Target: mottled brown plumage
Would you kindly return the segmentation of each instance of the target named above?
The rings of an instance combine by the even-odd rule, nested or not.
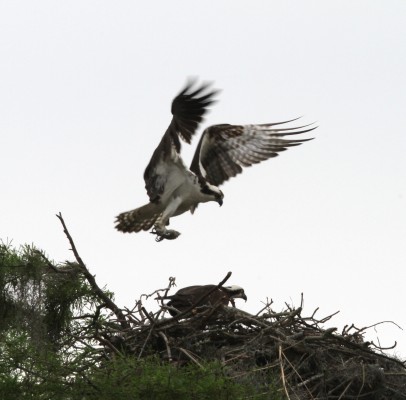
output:
[[[234,307],[234,299],[241,298],[247,300],[244,289],[238,286],[217,287],[217,285],[196,285],[194,286],[186,287],[179,290],[173,295],[164,298],[170,300],[167,305],[181,312],[188,310],[190,307],[194,306],[196,310],[200,307],[205,310],[208,307],[226,306],[231,302]],[[178,315],[175,311],[169,308],[169,313],[173,316]]]

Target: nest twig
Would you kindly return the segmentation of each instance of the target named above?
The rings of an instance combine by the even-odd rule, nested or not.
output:
[[[94,315],[88,314],[82,316],[83,322],[75,333],[82,344],[98,343],[99,349],[105,357],[114,357],[119,353],[132,355],[138,358],[158,356],[164,361],[179,364],[194,363],[202,368],[202,361],[219,360],[231,378],[245,379],[266,388],[272,379],[267,372],[272,372],[271,377],[278,377],[281,389],[288,399],[312,400],[321,399],[341,400],[358,399],[383,399],[406,400],[406,368],[405,363],[384,353],[386,349],[364,339],[364,335],[369,327],[358,328],[354,325],[346,325],[340,333],[336,328],[324,328],[323,324],[333,318],[335,313],[319,319],[315,317],[318,308],[309,316],[303,316],[303,295],[300,306],[295,308],[286,304],[286,309],[276,313],[271,309],[272,300],[267,300],[262,309],[254,315],[232,307],[204,305],[204,296],[186,310],[173,317],[165,318],[168,307],[162,302],[175,283],[175,278],[170,278],[168,287],[157,290],[148,295],[142,295],[133,308],[120,309],[100,288],[80,257],[60,213],[60,220],[82,272],[100,299],[100,306],[95,309]],[[142,299],[147,298],[155,294],[160,308],[155,312],[147,312]],[[226,276],[213,290],[224,285],[231,275],[230,271]],[[102,319],[98,318],[101,311],[107,309],[112,312]]]

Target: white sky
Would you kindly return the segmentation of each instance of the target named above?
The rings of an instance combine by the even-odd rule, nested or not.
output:
[[[167,285],[169,276],[176,276],[178,288],[194,284],[218,283],[230,269],[234,273],[228,283],[244,286],[249,300],[238,304],[248,312],[258,312],[267,297],[274,299],[276,311],[286,303],[300,305],[300,293],[304,292],[306,315],[320,306],[319,317],[341,310],[328,325],[342,327],[348,323],[361,327],[389,319],[406,329],[405,302],[406,230],[406,45],[406,1],[203,1],[76,1],[62,2],[50,1],[0,1],[0,169],[1,173],[0,238],[16,245],[33,242],[57,261],[74,258],[55,214],[61,211],[81,255],[99,283],[114,291],[119,305],[131,306],[139,295]],[[125,235],[113,230],[115,215],[143,204],[147,201],[142,174],[170,119],[170,103],[190,75],[213,81],[222,91],[204,126],[221,122],[238,124],[274,122],[303,115],[303,123],[317,121],[316,139],[248,170],[222,187],[225,197],[223,208],[214,203],[201,205],[194,215],[185,214],[172,220],[170,227],[183,232],[178,240],[156,243],[149,233]],[[406,359],[406,332],[388,323],[370,331],[367,340],[379,338],[384,347],[399,342],[396,353]],[[185,162],[190,162],[200,131],[192,146],[183,145]]]

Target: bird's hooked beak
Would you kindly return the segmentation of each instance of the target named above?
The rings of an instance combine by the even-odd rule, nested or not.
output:
[[[247,299],[247,297],[245,293],[243,291],[239,293],[232,297],[235,299],[236,298],[244,299],[246,303]]]
[[[224,195],[222,191],[220,189],[219,194],[216,199],[216,200],[221,208],[222,204],[223,206],[223,201]]]

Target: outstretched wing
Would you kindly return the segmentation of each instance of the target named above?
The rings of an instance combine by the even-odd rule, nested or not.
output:
[[[177,166],[186,170],[180,157],[180,151],[181,147],[180,136],[185,142],[190,143],[191,139],[208,108],[214,101],[214,97],[217,91],[209,89],[209,84],[203,84],[194,89],[195,81],[189,81],[185,88],[175,97],[172,103],[171,111],[173,116],[172,120],[160,143],[154,152],[152,157],[144,173],[144,178],[148,195],[151,202],[157,202],[164,191],[170,169],[168,164],[172,162]]]
[[[294,135],[309,132],[317,127],[308,128],[308,125],[290,128],[281,128],[278,126],[295,120],[281,122],[257,125],[247,125],[243,126],[223,124],[211,126],[204,131],[197,148],[190,169],[196,174],[203,177],[212,184],[218,186],[230,178],[242,172],[243,168],[278,155],[278,153],[285,150],[289,147],[295,146],[312,139],[283,139],[284,136]]]

